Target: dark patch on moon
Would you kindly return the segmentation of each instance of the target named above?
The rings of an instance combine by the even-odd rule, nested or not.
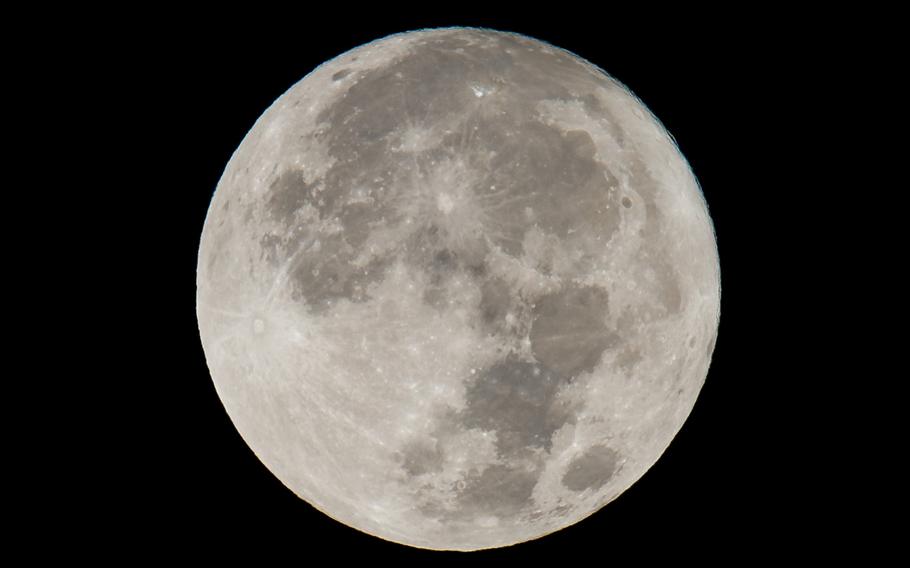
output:
[[[312,314],[325,313],[337,300],[346,299],[356,303],[368,300],[367,287],[380,280],[391,262],[391,258],[374,258],[362,267],[352,263],[375,226],[382,209],[364,204],[335,202],[339,192],[315,192],[316,184],[307,184],[303,176],[303,169],[290,169],[280,173],[270,185],[265,202],[265,211],[283,227],[281,234],[269,233],[261,236],[258,243],[263,256],[274,267],[290,262],[289,268],[292,299],[305,302]],[[336,212],[344,230],[334,233],[318,233],[296,221],[296,211],[308,204],[314,206],[323,220]]]
[[[529,470],[519,465],[496,464],[488,467],[478,474],[469,475],[465,480],[465,487],[456,495],[462,514],[488,514],[500,517],[509,517],[525,509],[532,502],[532,492],[538,481],[539,470]]]
[[[582,162],[589,162],[593,161],[596,153],[596,147],[590,135],[587,131],[579,130],[571,130],[564,134],[565,139],[564,143],[568,152],[575,156]]]
[[[447,248],[443,248],[436,251],[431,257],[426,268],[429,279],[424,294],[424,301],[431,306],[442,309],[446,307],[449,300],[449,280],[461,269],[459,260],[456,254]]]
[[[343,79],[349,75],[352,71],[349,69],[343,69],[336,72],[330,77],[334,81],[339,81]]]
[[[540,298],[533,309],[534,318],[530,333],[531,347],[534,356],[544,365],[567,377],[574,377],[583,372],[591,372],[600,361],[604,350],[620,345],[621,337],[605,323],[609,308],[607,291],[599,287],[570,285],[561,290]]]
[[[523,252],[522,239],[529,223],[524,210],[529,207],[536,212],[538,225],[548,233],[564,238],[573,233],[596,235],[605,243],[620,226],[618,208],[610,206],[618,181],[604,165],[595,159],[595,145],[589,133],[581,130],[565,132],[542,123],[534,118],[515,124],[511,118],[492,120],[492,126],[481,135],[484,142],[495,154],[489,165],[490,175],[480,187],[494,186],[503,197],[501,201],[490,199],[485,211],[492,217],[491,235],[505,252],[517,256]]]
[[[627,373],[631,372],[636,365],[642,360],[642,355],[639,349],[637,348],[627,346],[617,355],[616,362],[621,370]]]
[[[562,479],[563,485],[570,490],[578,492],[590,489],[597,490],[606,484],[613,476],[617,470],[619,457],[616,451],[604,445],[597,445],[590,448],[583,454],[575,458],[569,465]]]
[[[462,256],[461,252],[450,248],[445,234],[437,225],[431,222],[426,222],[417,225],[403,242],[401,247],[402,259],[416,269],[424,272],[433,280],[437,281],[456,272],[461,269]]]
[[[260,237],[259,242],[260,249],[262,253],[262,258],[274,265],[279,265],[285,253],[285,243],[283,239],[272,233],[266,233]]]
[[[302,170],[291,169],[283,172],[270,184],[266,205],[267,209],[274,219],[286,225],[292,225],[297,210],[304,206],[311,199],[313,192],[313,186],[305,182]]]
[[[400,457],[402,467],[409,476],[415,476],[442,471],[444,462],[444,455],[436,440],[430,441],[416,441],[406,445]]]
[[[353,264],[353,253],[343,240],[337,237],[324,240],[318,251],[307,251],[300,254],[291,270],[292,298],[304,301],[311,313],[319,315],[326,312],[339,300],[345,299],[354,302],[363,302],[369,300],[368,289],[369,285],[382,279],[389,264],[389,259],[375,259],[363,267]]]
[[[499,455],[504,458],[521,457],[528,448],[541,448],[548,451],[552,444],[552,435],[570,419],[571,415],[568,409],[556,399],[561,386],[566,383],[566,378],[539,364],[522,361],[513,356],[509,356],[504,360],[484,370],[469,382],[466,392],[466,407],[461,416],[462,423],[468,428],[479,428],[496,432]]]
[[[541,212],[540,223],[545,230],[563,237],[573,231],[603,234],[606,240],[618,227],[619,217],[615,207],[609,207],[609,188],[617,185],[615,177],[595,157],[595,147],[590,134],[580,129],[566,133],[540,122],[537,105],[544,100],[578,100],[589,106],[594,89],[611,82],[562,51],[544,52],[533,42],[507,34],[467,31],[429,37],[416,43],[409,55],[386,66],[370,70],[319,115],[317,122],[329,125],[325,138],[329,154],[336,160],[326,177],[323,198],[329,206],[350,187],[364,184],[407,185],[414,172],[391,150],[390,140],[407,124],[433,126],[448,123],[457,126],[438,146],[422,153],[450,154],[468,160],[471,171],[484,175],[475,188],[484,213],[486,233],[507,253],[520,256],[528,220],[524,215],[525,206]],[[479,118],[472,110],[480,103],[472,88],[476,84],[493,91],[484,102],[488,110]],[[475,35],[482,41],[475,46],[464,39]],[[510,45],[511,55],[501,48]],[[402,164],[389,172],[389,165]],[[498,189],[488,193],[490,185]]]
[[[481,297],[479,308],[481,322],[492,332],[498,334],[505,333],[507,329],[505,318],[513,306],[514,301],[510,287],[505,281],[495,277],[484,279],[481,285]]]
[[[453,270],[457,265],[457,255],[449,249],[442,249],[435,254],[433,258],[432,265],[433,271],[437,273],[447,273]]]
[[[444,287],[440,286],[429,285],[423,294],[423,301],[427,304],[441,311],[446,309],[449,300],[447,291]]]
[[[341,213],[337,216],[344,229],[342,233],[345,241],[354,251],[359,251],[370,236],[378,221],[376,214],[377,207],[370,203],[350,203],[340,206]]]
[[[474,57],[456,52],[445,44],[445,38],[435,38],[414,49],[410,55],[388,65],[365,72],[358,82],[347,90],[346,95],[321,113],[317,120],[332,125],[329,140],[329,153],[342,162],[349,162],[356,157],[374,153],[380,142],[410,117],[414,119],[428,119],[432,122],[441,121],[468,108],[473,94],[467,86],[467,81],[490,78],[486,70],[487,50],[480,50]]]
[[[621,201],[624,208],[631,208],[632,204],[632,200],[631,199],[627,197],[623,197]]]

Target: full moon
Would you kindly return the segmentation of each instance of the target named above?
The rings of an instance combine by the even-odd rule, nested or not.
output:
[[[217,393],[237,430],[266,467],[294,493],[330,517],[375,537],[427,549],[472,550],[512,545],[551,533],[589,516],[626,490],[658,460],[689,415],[708,372],[719,320],[720,278],[714,231],[701,190],[689,166],[665,128],[628,89],[594,65],[569,52],[526,36],[483,29],[445,28],[397,34],[354,49],[318,67],[278,98],[259,118],[231,158],[217,186],[203,228],[198,258],[196,307],[202,345]]]

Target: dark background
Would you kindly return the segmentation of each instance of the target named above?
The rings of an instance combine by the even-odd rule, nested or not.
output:
[[[802,419],[803,395],[821,381],[803,337],[820,293],[807,278],[824,261],[805,222],[807,196],[821,188],[803,184],[805,173],[798,159],[808,141],[803,125],[817,100],[802,93],[819,69],[826,47],[805,35],[813,20],[794,22],[785,14],[753,14],[746,18],[720,14],[684,23],[671,14],[655,22],[650,16],[521,13],[492,16],[363,14],[352,7],[347,15],[255,11],[228,14],[230,22],[149,13],[85,38],[79,58],[97,70],[97,108],[112,117],[112,189],[98,195],[109,213],[111,195],[117,203],[103,230],[86,228],[119,274],[105,289],[105,301],[115,306],[115,334],[105,348],[114,364],[113,387],[106,388],[94,438],[99,448],[85,505],[105,520],[91,525],[84,546],[176,557],[230,558],[249,552],[301,562],[318,554],[342,563],[349,560],[455,562],[587,559],[605,564],[619,561],[771,559],[830,552],[837,543],[826,530],[830,506],[817,494],[825,480],[807,472],[821,451],[818,441],[831,433]],[[326,518],[288,490],[260,463],[230,423],[208,374],[195,320],[195,270],[199,239],[208,204],[222,171],[245,134],[270,103],[319,64],[354,47],[395,32],[452,25],[482,26],[529,35],[581,55],[629,87],[669,129],[701,184],[717,231],[723,291],[719,336],[708,378],[690,418],[662,458],[630,489],[587,520],[550,536],[514,547],[464,555],[417,550],[371,537]]]

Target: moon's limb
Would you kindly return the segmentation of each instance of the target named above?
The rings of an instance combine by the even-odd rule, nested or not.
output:
[[[443,29],[401,34],[355,49],[321,66],[279,98],[254,126],[228,164],[212,201],[201,240],[197,281],[197,313],[206,357],[218,392],[234,424],[261,460],[294,492],[334,518],[379,537],[425,548],[470,550],[513,544],[557,530],[590,514],[634,483],[659,457],[689,414],[708,369],[719,315],[719,271],[712,227],[695,177],[664,128],[622,85],[574,55],[520,35],[473,29]]]

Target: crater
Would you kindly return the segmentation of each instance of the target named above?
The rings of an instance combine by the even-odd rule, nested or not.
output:
[[[342,69],[331,76],[332,81],[339,81],[350,75],[352,71],[349,69]]]
[[[570,410],[557,397],[559,389],[566,382],[565,378],[539,364],[519,360],[513,354],[504,360],[482,371],[468,384],[466,392],[466,409],[462,411],[461,419],[465,427],[496,431],[496,442],[500,457],[511,458],[523,456],[528,449],[539,448],[550,451],[552,434],[571,418]]]
[[[264,333],[265,329],[265,321],[260,318],[255,318],[253,322],[253,329],[254,333],[259,334]]]
[[[588,490],[596,490],[604,486],[616,473],[618,465],[618,455],[616,451],[606,446],[598,445],[591,447],[583,454],[575,458],[569,465],[562,479],[563,485],[570,490],[578,492]]]
[[[605,324],[609,309],[607,291],[599,287],[570,285],[560,291],[544,296],[537,301],[533,310],[533,321],[530,332],[531,350],[537,360],[547,367],[566,377],[574,377],[583,372],[591,372],[601,359],[603,352],[620,344],[620,337]]]

